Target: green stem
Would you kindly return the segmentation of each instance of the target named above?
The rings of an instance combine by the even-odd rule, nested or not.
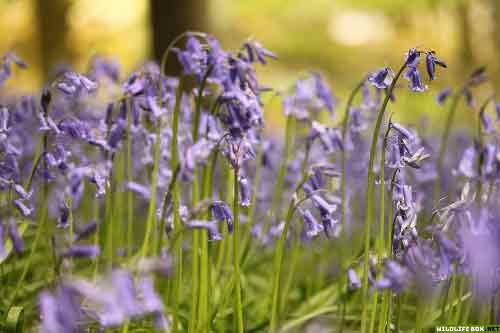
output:
[[[371,225],[374,219],[374,182],[375,174],[373,169],[379,136],[380,129],[388,103],[391,95],[398,80],[406,66],[406,61],[401,67],[392,82],[388,90],[377,116],[376,122],[371,142],[370,155],[368,170],[367,189],[367,198],[366,215],[364,231],[364,264],[362,290],[362,299],[364,300],[368,299],[368,273],[369,263],[370,237]],[[368,317],[368,305],[365,300],[362,307],[361,328],[362,333],[366,332]]]
[[[448,148],[448,142],[455,116],[459,100],[463,92],[463,88],[453,96],[453,97],[445,124],[445,128],[442,135],[440,147],[437,164],[438,173],[438,177],[435,183],[434,194],[434,203],[437,204],[440,199],[441,191],[441,182],[444,172],[443,168],[444,166],[444,160],[445,154]]]
[[[146,223],[146,229],[144,238],[142,246],[140,252],[140,257],[144,257],[153,252],[154,248],[152,244],[154,242],[150,242],[154,229],[156,217],[156,196],[160,163],[161,139],[161,119],[157,119],[154,150],[154,158],[152,174],[151,181],[151,188],[150,190],[151,196]]]
[[[126,160],[127,180],[129,183],[133,181],[133,175],[132,152],[132,133],[131,129],[132,117],[132,101],[130,98],[127,102],[128,106],[127,126],[126,147]],[[127,254],[130,255],[132,254],[134,241],[133,236],[134,207],[134,195],[133,191],[127,191],[127,248]]]
[[[234,308],[235,318],[235,326],[238,333],[244,332],[243,310],[241,290],[240,255],[239,247],[240,237],[240,212],[239,193],[238,168],[234,168],[234,181],[233,210],[234,225],[233,240],[233,250],[234,272],[235,290],[234,288],[235,296]]]
[[[279,317],[279,312],[278,308],[279,302],[279,295],[281,274],[285,245],[289,227],[296,209],[304,200],[309,199],[307,197],[298,201],[295,200],[295,195],[293,195],[288,208],[283,231],[276,245],[276,249],[273,266],[274,270],[273,284],[271,304],[270,328],[269,333],[276,333]],[[294,192],[296,194],[302,187],[307,179],[307,174],[299,183]]]
[[[273,218],[278,224],[280,215],[279,209],[279,205],[283,194],[284,181],[286,176],[288,163],[291,153],[293,145],[295,128],[295,119],[292,115],[287,116],[285,134],[285,143],[281,162],[278,175],[276,182],[275,189],[271,205],[271,212],[269,216],[271,220],[267,222],[267,226],[270,226]]]
[[[174,333],[178,332],[179,324],[179,306],[181,294],[183,261],[182,240],[182,233],[179,233],[179,235],[174,242],[175,268],[175,273],[172,290],[173,294],[172,300],[173,304],[173,309],[172,313],[173,319],[173,331]],[[171,157],[171,170],[178,170],[179,166],[178,147],[178,138],[181,100],[183,89],[183,79],[180,78],[176,94],[176,100],[174,108],[172,123],[172,132]],[[172,195],[173,215],[173,223],[175,231],[181,230],[182,226],[179,213],[179,190],[177,181],[172,181],[173,187]],[[165,231],[161,230],[159,231],[162,233]]]
[[[344,144],[344,149],[341,150],[341,162],[342,166],[341,175],[341,182],[340,186],[341,190],[341,225],[345,225],[345,218],[347,206],[347,194],[346,187],[347,181],[346,177],[347,165],[347,158],[346,143],[348,132],[348,127],[350,116],[351,107],[355,97],[361,89],[365,83],[366,79],[359,82],[351,93],[347,102],[343,121],[342,122],[342,140]]]

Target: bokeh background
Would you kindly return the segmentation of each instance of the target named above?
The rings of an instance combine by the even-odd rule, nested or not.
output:
[[[1,93],[32,92],[43,85],[56,65],[69,65],[83,72],[94,55],[102,55],[115,59],[120,63],[124,76],[150,59],[158,59],[172,38],[185,30],[203,30],[215,34],[226,48],[237,48],[245,38],[250,37],[260,41],[279,56],[279,60],[259,72],[264,84],[284,91],[299,77],[310,71],[322,71],[330,82],[340,102],[345,101],[348,92],[364,74],[385,65],[398,66],[406,50],[411,47],[432,48],[450,65],[423,97],[412,94],[401,94],[396,115],[428,131],[438,127],[446,111],[436,106],[434,100],[438,90],[448,85],[457,87],[464,77],[480,65],[486,64],[492,80],[484,89],[486,95],[500,85],[500,0],[224,0],[0,0],[0,52],[13,50],[29,63],[30,71],[18,71]],[[267,114],[272,126],[280,126],[279,101],[273,101]],[[463,124],[467,124],[467,114],[461,118]]]

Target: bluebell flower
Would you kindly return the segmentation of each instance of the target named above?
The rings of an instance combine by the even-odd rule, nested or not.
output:
[[[154,282],[151,276],[143,276],[140,281],[138,288],[142,295],[142,307],[146,313],[158,313],[163,311],[164,306],[161,298],[154,289]]]
[[[77,244],[73,245],[62,253],[62,256],[68,258],[66,257],[79,258],[93,258],[91,259],[98,257],[100,254],[100,249],[98,245],[88,245]]]
[[[16,208],[21,214],[22,216],[27,217],[31,215],[33,210],[33,209],[27,206],[22,200],[18,199],[17,199],[13,201],[13,203]]]
[[[243,207],[249,207],[251,203],[252,196],[251,195],[251,185],[247,177],[240,175],[238,178],[239,185],[240,189],[239,194],[240,192],[240,205]]]
[[[361,282],[356,272],[353,268],[349,268],[347,272],[348,276],[348,289],[352,291],[355,290],[360,289],[362,285],[361,286]]]
[[[458,166],[458,171],[465,176],[469,178],[473,178],[477,176],[477,169],[476,165],[477,157],[477,151],[475,147],[476,146],[469,146],[464,152]]]
[[[79,329],[78,325],[80,320],[82,319],[82,312],[77,301],[77,296],[73,290],[64,286],[59,288],[58,288],[54,295],[46,291],[42,292],[39,297],[39,306],[41,317],[41,326],[40,328],[42,333],[58,333],[77,332]]]
[[[206,163],[210,155],[217,144],[217,141],[209,140],[203,137],[197,141],[197,142],[187,149],[185,160],[185,166],[187,170],[192,172],[195,168],[198,163]]]
[[[470,75],[466,84],[468,86],[473,86],[471,87],[477,86],[483,83],[487,80],[486,72],[486,68],[485,67],[481,67],[477,69]]]
[[[224,222],[224,220],[227,224],[229,234],[233,232],[233,215],[231,210],[226,202],[222,201],[215,201],[211,203],[211,208],[212,216],[215,220],[219,222]]]
[[[479,114],[481,122],[482,128],[482,129],[485,133],[489,133],[493,132],[494,129],[493,122],[490,116],[486,113],[484,109],[481,109]]]
[[[92,221],[80,227],[76,233],[75,232],[74,241],[76,242],[85,239],[96,232],[99,225],[100,224],[96,221]]]
[[[448,98],[448,97],[452,95],[453,92],[452,92],[451,88],[448,87],[439,92],[439,93],[436,98],[437,103],[442,106]]]
[[[267,64],[266,58],[277,59],[277,56],[272,52],[263,47],[259,42],[255,41],[248,41],[243,44],[244,49],[247,51],[246,56],[241,53],[240,52],[240,56],[247,61],[251,63],[257,61],[264,65]]]
[[[90,93],[95,91],[98,87],[97,83],[93,81],[81,74],[74,72],[70,71],[66,71],[63,76],[55,85],[60,91],[69,96],[73,96],[83,91]]]
[[[207,53],[197,37],[193,36],[188,36],[186,44],[186,50],[181,50],[175,47],[173,50],[177,55],[178,59],[181,64],[183,68],[183,73],[186,75],[195,75],[199,77],[202,77],[205,71],[207,62]]]
[[[304,223],[303,222],[302,234],[302,238],[305,240],[309,240],[314,238],[320,234],[323,230],[323,225],[319,223],[310,211],[306,209],[306,210],[301,211],[301,213]]]
[[[368,82],[372,84],[374,86],[379,89],[384,89],[389,87],[392,82],[393,78],[393,73],[391,69],[387,67],[386,67],[368,76]]]
[[[137,298],[137,292],[134,283],[133,277],[130,273],[123,270],[114,270],[111,274],[111,280],[115,289],[116,297],[120,302],[120,306],[128,316],[132,317],[140,315],[142,311],[140,303]]]
[[[437,58],[434,51],[429,51],[431,52],[427,52],[426,59],[426,67],[430,80],[435,80],[436,66],[437,65],[446,68],[447,66],[444,62],[438,59]]]
[[[495,103],[496,120],[497,123],[500,122],[500,103],[498,102]]]
[[[191,229],[202,229],[207,230],[208,234],[209,241],[216,241],[224,239],[218,229],[218,224],[216,221],[196,220],[192,220],[185,223],[186,227],[190,228]]]
[[[321,74],[317,73],[313,73],[312,77],[313,77],[315,85],[316,95],[319,100],[322,101],[326,108],[330,113],[333,117],[334,107],[335,107],[334,102],[334,98],[332,94],[331,90]]]
[[[374,286],[379,289],[391,289],[395,292],[398,293],[402,292],[404,288],[408,285],[409,281],[409,277],[408,272],[403,266],[394,261],[387,261],[385,265],[384,277],[376,282],[375,280]]]
[[[24,251],[25,247],[24,242],[19,232],[15,221],[11,220],[8,225],[8,234],[11,241],[12,241],[13,247],[15,251],[18,255],[21,255]]]
[[[409,68],[404,77],[408,80],[410,85],[410,89],[414,92],[424,92],[427,88],[427,86],[423,84],[419,71],[415,68]]]
[[[23,69],[27,68],[27,66],[25,62],[13,52],[9,52],[3,56],[2,59],[2,66],[0,69],[0,85],[1,87],[10,76],[11,76],[12,72],[12,64],[14,64],[19,68]]]
[[[420,53],[417,49],[413,48],[411,48],[406,55],[406,66],[409,70],[413,70],[417,69],[420,62]]]
[[[474,96],[469,88],[465,88],[463,91],[464,96],[466,101],[467,106],[468,106],[472,108],[476,105]]]
[[[120,67],[118,62],[99,56],[93,58],[90,71],[92,77],[96,80],[98,80],[104,77],[108,78],[113,82],[118,82],[120,75]]]

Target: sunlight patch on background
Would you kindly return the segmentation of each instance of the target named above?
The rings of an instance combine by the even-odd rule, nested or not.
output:
[[[361,11],[347,10],[334,14],[330,20],[328,30],[330,38],[339,43],[350,46],[356,46],[376,42],[383,42],[395,37],[394,29],[387,18],[383,14],[370,13]]]
[[[75,50],[77,67],[85,68],[91,58],[98,54],[112,57],[118,59],[123,68],[127,72],[139,65],[149,56],[149,46],[148,1],[126,0],[80,0],[74,2],[70,10],[68,19],[70,27],[69,41]]]

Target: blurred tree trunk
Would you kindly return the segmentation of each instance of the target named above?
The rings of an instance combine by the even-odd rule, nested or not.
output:
[[[493,19],[492,18],[493,26],[493,37],[495,54],[497,54],[500,49],[500,0],[490,0],[491,4]],[[496,91],[500,91],[500,58],[497,56],[493,58],[497,61],[493,64],[495,66],[494,71],[495,69],[494,82]]]
[[[70,0],[35,0],[35,6],[37,23],[40,42],[40,46],[42,74],[44,80],[48,78],[50,71],[54,66],[63,62],[68,62],[69,52],[67,41],[67,33],[69,29],[67,19],[67,15],[70,4]]]
[[[474,56],[473,49],[471,41],[471,24],[469,14],[469,0],[461,0],[457,5],[458,16],[459,22],[459,30],[461,39],[460,52],[460,57],[461,63],[463,67],[466,71],[470,71],[474,63]]]
[[[150,0],[150,12],[152,40],[152,56],[160,63],[163,54],[171,41],[180,34],[188,30],[196,30],[207,31],[208,17],[207,13],[208,5],[208,0]],[[167,66],[167,73],[173,74],[178,73],[179,68],[178,64],[170,59]]]

